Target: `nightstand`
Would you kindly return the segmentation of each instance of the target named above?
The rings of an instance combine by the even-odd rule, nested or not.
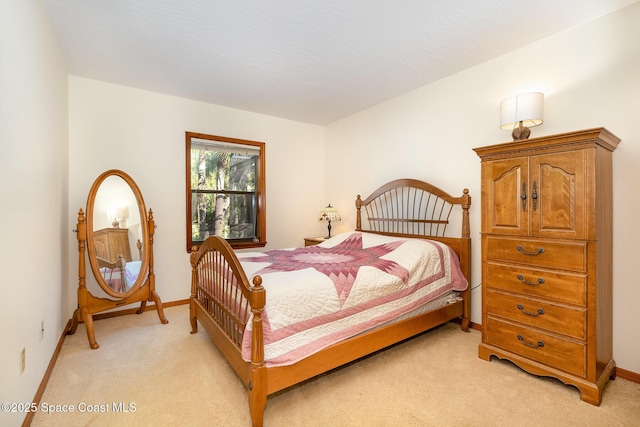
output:
[[[308,238],[304,238],[305,243],[305,247],[310,246],[316,245],[325,241],[325,238],[323,237],[310,237]]]

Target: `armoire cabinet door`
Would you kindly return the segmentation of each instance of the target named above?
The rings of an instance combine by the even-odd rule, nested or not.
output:
[[[483,168],[483,213],[483,233],[569,239],[581,239],[586,237],[585,228],[585,217],[586,211],[585,200],[586,150],[578,150],[567,152],[486,162]]]
[[[585,200],[586,149],[566,152],[534,156],[530,157],[529,197],[530,203],[528,207],[531,215],[531,235],[535,237],[545,237],[565,239],[585,239],[585,215],[586,211]]]
[[[482,170],[482,209],[483,215],[482,232],[487,233],[492,233],[524,236],[529,235],[529,225],[527,207],[528,200],[526,198],[528,182],[528,157],[521,157],[511,159],[490,161],[484,164]]]

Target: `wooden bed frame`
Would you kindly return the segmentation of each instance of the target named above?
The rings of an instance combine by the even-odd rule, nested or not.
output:
[[[110,269],[108,281],[105,276],[105,280],[106,284],[111,287],[111,279],[114,271],[116,271],[119,276],[121,284],[126,284],[126,277],[125,268],[128,262],[120,252],[116,261],[112,262],[103,257],[107,256],[103,246],[101,249],[96,243],[96,258],[100,269],[105,268]],[[140,239],[137,239],[136,247],[138,248],[139,260],[143,260],[143,245]]]
[[[470,311],[471,265],[471,245],[469,223],[469,211],[471,198],[466,188],[461,197],[454,197],[436,187],[421,181],[410,179],[400,179],[382,186],[363,201],[359,194],[356,200],[356,230],[401,237],[429,238],[449,245],[459,256],[461,269],[469,283],[467,290],[460,293],[461,300],[417,316],[346,339],[289,366],[266,367],[264,359],[262,312],[267,296],[260,276],[255,276],[251,285],[231,247],[221,237],[210,237],[199,248],[194,248],[191,254],[192,274],[192,286],[190,304],[191,333],[196,333],[198,320],[204,327],[214,343],[248,389],[249,406],[253,427],[262,426],[267,396],[399,342],[454,319],[461,319],[461,329],[468,332]],[[457,205],[460,209],[462,229],[460,237],[444,237],[450,214]],[[242,337],[249,318],[252,313],[252,349],[251,362],[244,361],[241,355]],[[367,228],[362,227],[361,213],[363,208],[367,216]],[[202,283],[214,283],[211,288]]]

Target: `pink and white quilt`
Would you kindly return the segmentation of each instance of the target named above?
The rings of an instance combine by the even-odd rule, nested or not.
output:
[[[468,285],[459,267],[459,260],[451,248],[439,242],[423,239],[400,238],[360,232],[351,232],[338,235],[316,246],[271,251],[260,253],[236,253],[249,279],[261,274],[267,298],[263,317],[265,362],[267,366],[290,365],[332,344],[396,319],[449,292],[465,290]],[[242,354],[245,360],[251,361],[251,322],[243,338]]]

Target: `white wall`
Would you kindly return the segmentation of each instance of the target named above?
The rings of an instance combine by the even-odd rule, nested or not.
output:
[[[122,169],[135,180],[142,193],[147,209],[152,209],[157,227],[154,237],[156,288],[162,300],[166,302],[187,299],[190,294],[190,267],[186,244],[186,211],[185,132],[190,131],[265,142],[267,183],[267,249],[302,246],[304,237],[318,235],[322,228],[316,217],[326,202],[324,198],[324,131],[322,127],[295,122],[78,77],[69,76],[69,130],[70,134],[69,189],[70,193],[68,227],[75,228],[78,209],[86,209],[87,196],[94,180],[104,171],[110,169]],[[68,243],[71,277],[77,272],[77,244],[75,240]],[[100,330],[96,326],[96,340],[100,343]],[[68,304],[75,303],[75,293],[71,294]],[[77,280],[68,286],[75,291]],[[169,319],[169,321],[186,321],[186,319]]]
[[[0,225],[0,268],[2,275],[0,282],[0,325],[2,340],[0,346],[0,402],[31,402],[41,381],[69,317],[67,301],[70,293],[67,280],[68,237],[70,233],[67,222],[68,215],[67,72],[48,21],[40,2],[33,0],[2,0],[0,4],[0,202],[2,206]],[[0,413],[0,425],[21,425],[26,413],[5,413]],[[23,347],[26,354],[26,368],[21,375],[19,368],[19,352]],[[40,339],[41,321],[46,329]]]
[[[637,129],[640,112],[640,13],[640,2],[617,12],[548,38],[335,123],[326,128],[326,192],[336,206],[344,207],[343,218],[352,218],[355,211],[352,200],[356,192],[368,193],[390,179],[409,177],[427,180],[455,195],[468,186],[473,198],[471,216],[473,245],[472,322],[481,323],[480,224],[480,163],[472,148],[510,141],[510,133],[498,129],[500,99],[533,90],[545,92],[545,120],[543,125],[532,129],[532,137],[548,135],[582,129],[604,126],[623,140],[613,156],[614,171],[614,357],[619,367],[640,374],[640,334],[636,325],[636,314],[640,293],[635,266],[640,238],[640,228],[636,224],[640,203],[635,190],[640,177],[640,134]],[[354,226],[343,221],[337,228]]]

